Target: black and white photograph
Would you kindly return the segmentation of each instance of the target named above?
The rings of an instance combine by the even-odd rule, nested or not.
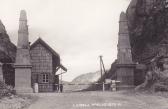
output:
[[[168,0],[0,0],[0,109],[168,109]]]

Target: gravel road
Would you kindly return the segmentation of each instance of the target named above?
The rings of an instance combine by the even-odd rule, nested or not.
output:
[[[38,96],[38,100],[31,105],[30,105],[28,109],[168,109],[168,98],[150,94],[135,93],[121,92],[104,92],[96,91],[93,91],[89,92],[79,92],[59,93],[43,93],[33,94],[34,96]]]

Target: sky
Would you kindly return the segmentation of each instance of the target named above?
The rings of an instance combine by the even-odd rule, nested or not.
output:
[[[110,69],[112,63],[117,57],[118,26],[119,16],[122,11],[126,11],[130,1],[128,0],[0,0],[0,18],[5,26],[8,34],[9,34],[11,40],[15,45],[17,42],[20,10],[24,9],[27,13],[29,29],[29,39],[32,44],[36,39],[40,37],[53,48],[56,52],[60,54],[61,62],[69,71],[63,75],[63,80],[70,81],[79,75],[86,73],[98,71],[100,69],[99,60],[99,56],[102,55],[105,66],[106,69]]]

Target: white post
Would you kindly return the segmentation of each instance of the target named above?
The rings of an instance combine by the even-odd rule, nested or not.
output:
[[[34,83],[34,92],[37,93],[39,92],[38,85],[38,83]]]
[[[105,83],[103,81],[103,91],[105,91]]]

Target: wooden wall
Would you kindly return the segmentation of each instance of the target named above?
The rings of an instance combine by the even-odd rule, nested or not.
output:
[[[42,45],[39,43],[30,50],[31,57],[32,69],[32,86],[33,84],[33,83],[38,82],[39,84],[43,84],[43,85],[43,86],[39,86],[42,87],[44,86],[44,87],[44,88],[48,87],[47,85],[54,83],[54,79],[53,66],[53,58],[52,53],[50,53],[48,49],[47,49]],[[49,83],[45,83],[45,84],[43,82],[43,74],[49,74]],[[51,86],[51,85],[50,86],[50,88],[48,90],[52,91],[51,90],[52,87]],[[44,84],[45,85],[46,85],[45,87]],[[47,91],[46,89],[45,91]]]

